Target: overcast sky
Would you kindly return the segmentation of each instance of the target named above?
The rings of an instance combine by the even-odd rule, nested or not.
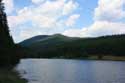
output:
[[[52,34],[59,33],[69,36],[74,37],[74,36],[79,37],[93,37],[105,35],[118,34],[125,33],[125,0],[3,0],[4,4],[5,2],[6,12],[8,16],[8,23],[10,28],[10,32],[13,37],[15,41],[15,42],[19,42],[25,39],[38,35]]]

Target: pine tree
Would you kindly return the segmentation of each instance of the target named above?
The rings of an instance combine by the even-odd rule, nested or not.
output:
[[[4,11],[4,3],[3,5],[2,0],[0,0],[0,48],[7,48],[12,47],[13,43],[14,45],[12,38],[9,33],[9,29],[7,20],[6,13]]]

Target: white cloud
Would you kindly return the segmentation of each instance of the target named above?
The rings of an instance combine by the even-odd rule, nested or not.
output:
[[[57,21],[55,21],[57,20],[51,17],[50,19],[50,17],[39,15],[41,16],[38,15],[36,16],[34,16],[33,19],[34,26],[38,26],[42,28],[53,28],[53,26],[56,26]]]
[[[24,40],[37,35],[42,35],[42,32],[40,31],[36,31],[38,30],[34,31],[31,29],[29,30],[22,30],[19,35],[20,35],[20,39],[23,40]]]
[[[71,27],[75,24],[77,20],[80,16],[79,14],[76,14],[72,15],[68,18],[66,22],[66,26]]]
[[[118,20],[125,18],[125,10],[123,9],[123,5],[125,5],[125,0],[112,0],[114,1],[108,0],[99,0],[98,2],[98,6],[99,7],[95,8],[94,15],[94,23],[88,27],[79,29],[76,28],[67,30],[62,33],[65,35],[67,35],[72,37],[76,36],[77,37],[94,37],[106,35],[119,34],[124,34],[125,32],[125,24],[122,22]]]
[[[28,21],[30,21],[35,25],[41,26],[43,28],[56,27],[54,26],[58,23],[60,23],[59,19],[64,16],[62,15],[64,8],[65,10],[65,5],[66,5],[70,3],[72,4],[71,7],[70,6],[69,4],[69,7],[71,8],[72,8],[72,5],[75,6],[76,3],[71,0],[70,0],[66,2],[66,0],[61,0],[49,1],[45,0],[47,1],[43,3],[36,6],[33,6],[25,7],[22,9],[18,11],[17,10],[17,15],[15,16],[8,16],[9,25],[12,27],[17,27],[15,26],[20,25]],[[73,9],[74,10],[71,9],[70,12],[67,11],[67,16],[73,11],[75,10]],[[17,21],[12,22],[11,20],[13,19]]]
[[[89,27],[84,28],[80,29],[71,29],[67,30],[64,32],[62,33],[65,35],[73,37],[75,36],[78,37],[96,37],[106,35],[118,34],[122,34],[125,33],[125,24],[121,23],[114,23],[116,22],[112,23],[114,22],[101,21],[97,21],[94,23]]]
[[[125,11],[123,10],[123,6],[125,3],[124,4],[125,0],[112,0],[114,1],[110,0],[99,0],[98,2],[98,6],[95,10],[95,15],[94,19],[97,20],[106,21],[104,20],[109,21],[114,21],[122,18],[125,17]]]
[[[73,10],[77,9],[79,5],[72,0],[68,0],[70,1],[64,5],[63,11],[63,15],[66,15],[73,12]]]
[[[32,2],[33,4],[27,7],[24,7],[24,8],[17,11],[17,15],[13,16],[8,16],[8,18],[9,24],[12,30],[13,30],[12,33],[16,42],[20,42],[19,41],[36,35],[43,34],[64,33],[62,34],[70,36],[75,37],[73,36],[82,37],[94,37],[98,36],[116,34],[125,33],[125,23],[124,25],[121,21],[120,23],[119,20],[125,18],[125,12],[123,8],[123,4],[125,4],[125,0],[98,0],[98,6],[99,7],[95,8],[93,20],[94,18],[94,20],[93,24],[92,24],[87,27],[79,29],[77,28],[71,29],[71,27],[73,28],[77,20],[80,16],[79,14],[75,14],[74,12],[79,6],[79,4],[74,0],[32,0]],[[20,30],[22,31],[18,31],[19,33],[19,35],[15,34],[15,29],[17,29],[19,27],[25,28]],[[13,8],[12,3],[11,4],[11,5],[12,6],[7,5],[10,9],[12,13]],[[3,1],[8,1],[12,2],[12,0],[5,0]],[[28,24],[31,24],[29,27]],[[8,4],[10,4],[9,2]]]
[[[45,1],[46,0],[32,0],[32,3],[37,4],[39,4]]]
[[[89,37],[89,34],[85,34],[87,33],[85,32],[87,28],[82,28],[84,29],[70,29],[63,32],[62,34],[70,37]]]
[[[123,23],[118,22],[120,23],[117,22],[112,22],[102,21],[99,21],[95,22],[92,26],[91,24],[90,29],[89,27],[87,33],[90,34],[92,35],[90,36],[101,36],[106,35],[119,34],[125,33],[125,24]]]
[[[12,12],[14,9],[14,4],[13,0],[3,0],[3,2],[5,5],[5,9],[7,13],[8,14],[12,13]]]
[[[25,23],[26,22],[31,20],[31,15],[32,17],[33,13],[34,12],[30,11],[31,10],[26,7],[22,8],[24,9],[18,11],[17,14],[17,16],[8,16],[8,22],[10,27],[13,28],[14,26],[14,28]],[[15,21],[12,21],[13,20]]]
[[[71,0],[44,0],[44,2],[42,3],[37,4],[33,5],[33,4],[17,11],[17,15],[13,16],[8,16],[8,19],[9,25],[11,28],[11,30],[13,30],[17,28],[22,26],[23,27],[32,29],[30,30],[27,31],[26,29],[21,30],[19,33],[22,33],[23,31],[23,36],[19,35],[18,36],[12,31],[13,36],[19,37],[17,38],[14,37],[15,40],[19,38],[23,39],[27,39],[25,38],[30,37],[34,36],[32,34],[32,30],[34,34],[38,35],[37,33],[41,32],[42,33],[50,34],[54,33],[58,33],[62,31],[64,31],[66,25],[65,24],[65,20],[61,17],[64,17],[69,18],[70,14],[74,14],[71,12],[75,11],[76,7],[76,5],[78,5],[75,1]],[[72,20],[75,20],[71,22],[73,23],[71,24],[74,24],[76,18],[77,20],[78,16],[76,15],[75,15]],[[70,7],[65,11],[66,6]],[[64,15],[63,16],[64,10],[66,14]],[[37,2],[41,1],[39,0],[35,1]],[[38,30],[36,30],[32,27],[34,27]],[[32,0],[33,3],[34,0]],[[27,25],[31,24],[30,25],[30,26]],[[27,34],[27,32],[28,33],[28,37]],[[69,9],[70,8],[72,9]],[[15,21],[12,21],[13,20]],[[28,32],[29,31],[29,34]],[[27,36],[24,36],[25,35]]]

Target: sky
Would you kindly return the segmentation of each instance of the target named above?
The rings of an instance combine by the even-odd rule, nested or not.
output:
[[[5,11],[7,14],[8,23],[10,28],[10,33],[13,37],[14,41],[17,43],[22,41],[28,38],[39,35],[50,35],[58,33],[68,36],[73,37],[95,37],[107,35],[122,34],[124,34],[125,32],[125,0],[3,0],[3,2],[5,5]]]

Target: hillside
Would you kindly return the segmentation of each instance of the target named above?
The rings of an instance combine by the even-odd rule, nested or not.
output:
[[[48,37],[48,35],[38,35],[40,36],[36,36],[29,39],[25,40],[19,44],[25,47],[26,45],[26,47],[29,46],[34,43],[38,43],[37,42],[42,40]]]
[[[125,54],[125,35],[120,35],[108,36],[93,38],[73,38],[65,36],[58,34],[54,34],[56,35],[47,36],[43,38],[37,38],[38,36],[32,38],[24,41],[20,43],[23,46],[28,48],[33,51],[34,55],[35,53],[34,57],[50,58],[57,57],[72,58],[76,58],[83,57],[81,58],[87,57],[91,55],[99,55],[100,59],[102,56],[102,55],[106,55],[119,56],[124,56]],[[32,40],[32,43],[27,46],[27,43],[24,42],[29,42],[27,41]]]
[[[21,45],[21,46],[30,48],[31,49],[37,49],[37,51],[40,50],[41,52],[41,49],[45,49],[43,50],[48,49],[49,49],[49,48],[57,46],[61,44],[70,42],[79,38],[75,38],[67,37],[63,35],[57,34],[53,34],[55,35],[45,35],[47,36],[41,35],[42,36],[38,35],[40,36],[36,36],[32,38],[25,40],[19,44]]]

